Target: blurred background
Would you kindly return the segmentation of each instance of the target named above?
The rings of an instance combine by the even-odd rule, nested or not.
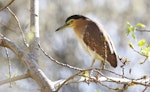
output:
[[[72,30],[68,28],[58,32],[55,32],[56,29],[65,23],[66,18],[74,14],[81,14],[90,18],[102,24],[107,33],[109,34],[116,48],[118,54],[122,57],[127,58],[130,62],[125,67],[125,76],[132,78],[139,78],[145,75],[150,75],[150,71],[149,66],[150,66],[150,62],[148,61],[141,65],[140,62],[144,60],[144,57],[140,55],[135,52],[130,48],[129,49],[128,43],[131,42],[134,44],[136,49],[139,50],[137,46],[137,42],[132,40],[131,36],[127,36],[126,31],[127,26],[125,21],[129,21],[131,24],[135,25],[140,22],[146,24],[146,29],[150,29],[150,21],[149,23],[150,15],[150,4],[149,0],[40,0],[40,40],[42,47],[48,54],[54,58],[59,61],[73,66],[82,68],[86,68],[90,67],[91,62],[92,58],[87,54],[84,51],[80,45],[77,41],[74,34]],[[0,33],[7,37],[17,44],[25,51],[26,51],[24,44],[23,44],[21,36],[17,23],[10,13],[9,13],[7,9],[0,11]],[[67,78],[76,72],[76,71],[60,66],[50,61],[41,51],[40,55],[39,64],[41,68],[50,79],[54,81],[61,79]],[[30,15],[30,4],[29,0],[16,0],[10,7],[10,8],[16,15],[18,17],[26,37],[29,31]],[[19,92],[36,92],[40,92],[38,85],[31,79],[26,79],[18,81],[13,83],[12,88],[9,88],[9,84],[7,84],[0,86],[0,92]],[[62,88],[60,92],[98,92],[98,90],[102,90],[99,92],[116,92],[98,84],[92,83],[88,84],[84,83],[73,83],[75,84],[70,84]],[[12,76],[24,74],[28,71],[21,62],[13,53],[14,52],[9,51],[11,61],[12,69]],[[8,75],[8,62],[6,56],[5,49],[0,46],[0,80],[7,79],[6,75]],[[145,87],[138,85],[134,86],[130,87],[124,92],[141,92]],[[137,40],[144,38],[149,42],[149,33],[143,32],[137,32]],[[119,67],[122,65],[120,61],[118,61],[118,68],[113,68],[106,64],[106,68],[116,72],[122,75],[122,69]],[[103,83],[109,86],[114,88],[124,86],[114,83]],[[0,8],[6,5],[11,0],[0,0]],[[94,67],[99,67],[99,60],[94,65]],[[105,73],[105,75],[110,76],[115,76],[109,73]],[[130,75],[129,71],[130,68],[132,70]],[[149,87],[146,92],[150,91]]]

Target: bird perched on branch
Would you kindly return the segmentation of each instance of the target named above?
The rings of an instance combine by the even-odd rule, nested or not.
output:
[[[115,49],[111,40],[108,34],[107,35],[105,31],[101,26],[90,19],[84,16],[80,15],[72,15],[66,19],[65,24],[56,30],[57,31],[58,31],[65,28],[69,27],[73,28],[73,29],[78,41],[80,42],[82,46],[89,55],[92,56],[93,60],[91,66],[92,67],[95,61],[95,59],[97,59],[101,61],[101,66],[104,67],[104,63],[107,62],[113,67],[117,67],[117,57]]]

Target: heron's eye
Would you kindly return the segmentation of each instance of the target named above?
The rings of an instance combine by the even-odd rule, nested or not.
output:
[[[72,19],[67,22],[68,25],[72,24],[74,20]]]

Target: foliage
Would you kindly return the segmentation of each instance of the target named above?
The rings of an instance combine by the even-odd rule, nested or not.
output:
[[[150,58],[150,44],[145,40],[147,39],[139,39],[141,40],[137,41],[136,31],[139,29],[137,28],[145,28],[146,26],[145,25],[141,23],[137,23],[136,26],[134,26],[127,21],[126,23],[127,25],[127,33],[128,37],[130,35],[132,35],[132,37],[134,40],[135,42],[136,40],[137,45],[135,46],[138,46],[139,50],[140,51],[135,51],[146,57],[147,58],[145,59]],[[129,47],[135,50],[134,46],[130,41],[129,46]]]
[[[137,23],[136,26],[134,26],[127,21],[126,23],[127,25],[127,35],[131,34],[133,39],[137,40],[136,39],[136,32],[137,28],[145,28],[146,26],[145,25],[141,23]]]

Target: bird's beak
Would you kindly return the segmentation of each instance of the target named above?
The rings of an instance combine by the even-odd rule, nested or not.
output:
[[[60,27],[57,29],[55,30],[57,31],[61,30],[69,26],[66,24],[64,24],[64,25]]]

